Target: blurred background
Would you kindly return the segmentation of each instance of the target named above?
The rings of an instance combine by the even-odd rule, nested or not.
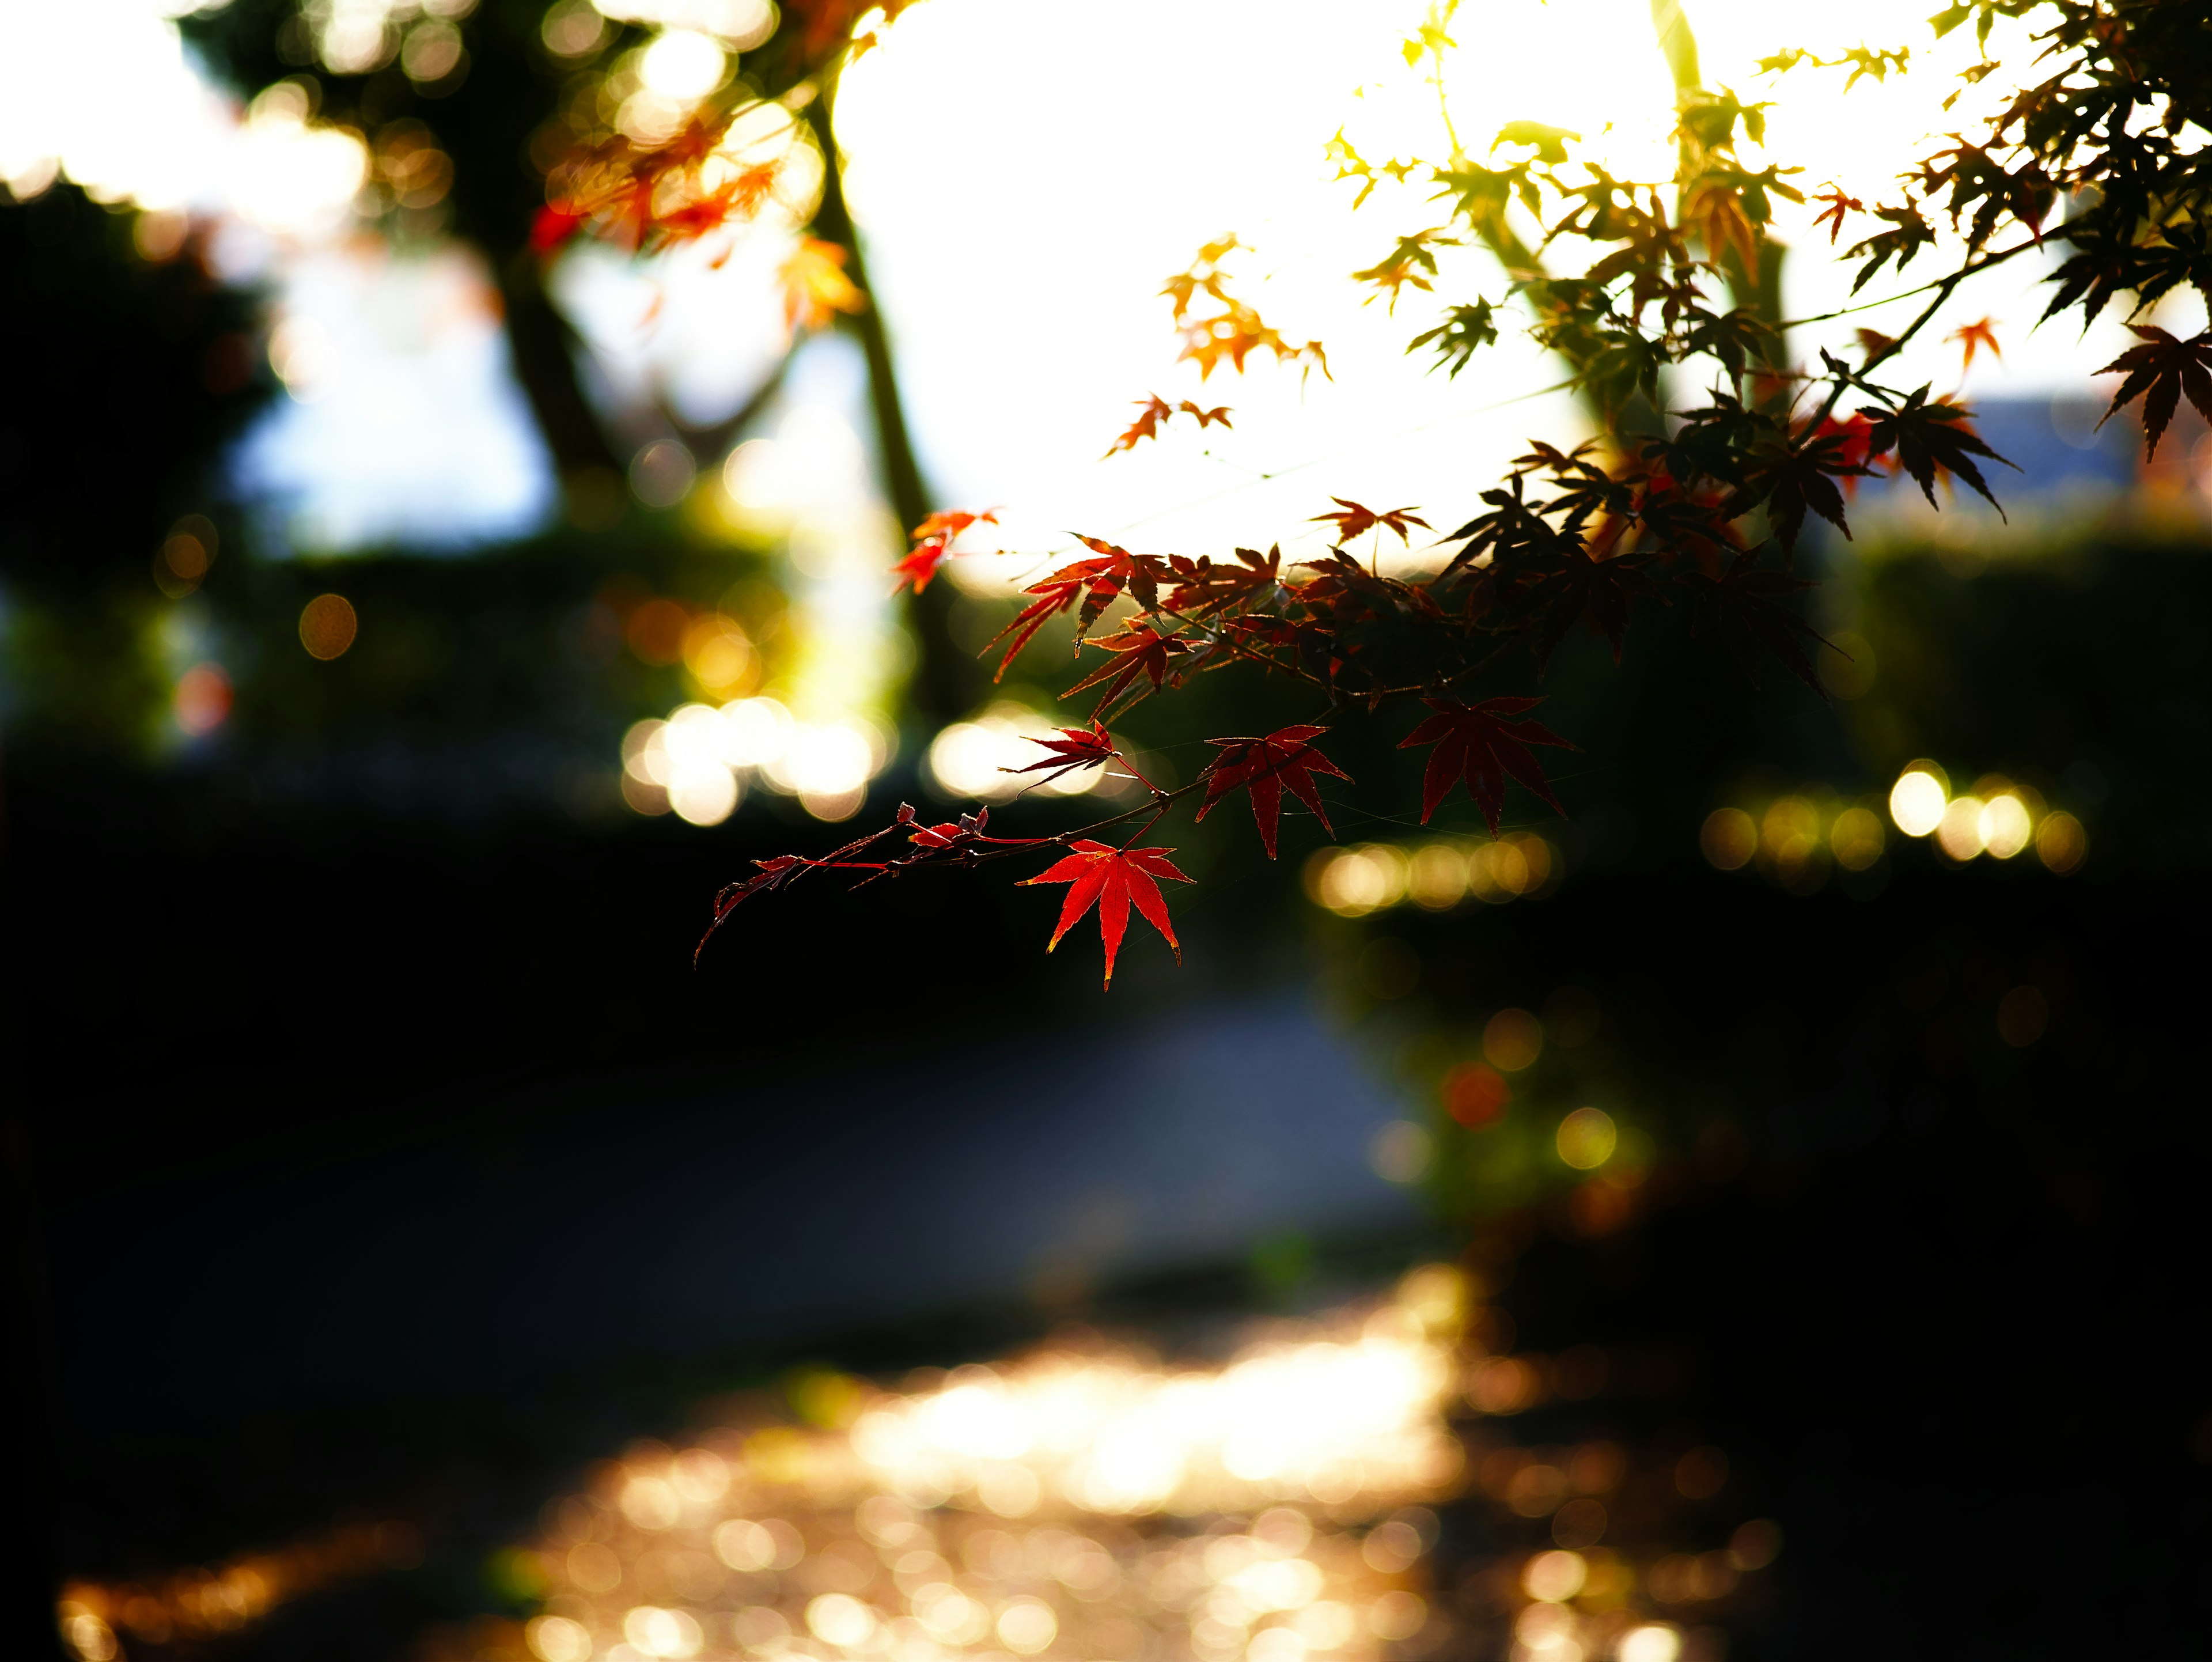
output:
[[[1293,815],[1273,866],[1236,810],[1176,831],[1182,964],[1133,938],[1106,998],[1088,947],[1041,952],[1057,902],[985,875],[758,900],[692,965],[714,891],[769,854],[820,850],[908,802],[1051,831],[1099,804],[1003,788],[1060,711],[1050,636],[1001,684],[978,661],[1035,560],[1081,531],[1160,552],[1322,551],[1330,495],[1465,518],[1527,438],[1587,430],[1554,366],[1512,336],[1457,380],[1425,375],[1397,320],[1343,278],[1431,213],[1415,186],[1352,212],[1325,146],[1439,155],[1435,99],[1399,49],[1424,7],[927,0],[777,134],[783,191],[755,222],[657,254],[532,246],[549,171],[579,143],[663,136],[732,85],[781,93],[809,28],[854,27],[855,8],[752,0],[3,0],[0,16],[0,820],[11,1312],[8,1446],[29,1543],[10,1558],[11,1655],[518,1659],[1037,1654],[1071,1662],[1535,1656],[1554,1662],[2120,1649],[2193,1632],[2212,1493],[2212,1397],[2194,1354],[2207,1149],[2194,945],[2206,920],[2212,438],[2185,408],[2150,465],[2132,419],[2097,426],[2118,322],[2031,331],[2038,273],[1990,272],[1946,317],[1992,320],[2002,356],[1927,337],[1919,375],[1973,400],[2007,513],[1869,481],[1815,557],[1831,699],[1655,618],[1616,667],[1599,639],[1570,640],[1544,681],[1565,818],[1519,796],[1494,841],[1463,800],[1422,829],[1399,715],[1338,714],[1331,831]],[[979,1637],[947,1615],[920,1653],[862,1619],[837,1553],[920,1551],[917,1518],[1043,1518],[1054,1475],[906,1481],[867,1433],[991,1383],[996,1427],[1072,1357],[1122,1390],[1350,1335],[1427,1360],[1401,1406],[1457,1454],[1358,1453],[1295,1368],[1249,1399],[1367,1475],[1200,1495],[1173,1514],[1245,1618],[1201,1632],[1191,1581],[1079,1644],[1017,1595]],[[1451,107],[1467,133],[1541,119],[1663,178],[1674,92],[1641,4],[1559,0],[1462,15]],[[1872,198],[1945,115],[1929,72],[1777,92],[1771,153]],[[1158,283],[1229,229],[1269,320],[1328,344],[1333,380],[1268,363],[1206,383],[1181,364]],[[1153,779],[1189,777],[1214,736],[1313,717],[1276,688],[1222,676],[1123,724]],[[1925,33],[1909,4],[1829,19],[1694,6],[1708,81],[1753,87],[1759,55]],[[927,511],[991,507],[1004,526],[921,596],[895,598],[889,569]],[[1063,1530],[1049,1573],[951,1523],[930,1541],[986,1584],[1102,1587]],[[1808,217],[1778,223],[1785,314],[1829,312],[1850,288]],[[1233,405],[1235,423],[1095,461],[1152,391]],[[793,257],[808,235],[836,247],[866,303],[793,315]],[[790,1576],[781,1629],[692,1616],[744,1576]],[[806,1488],[854,1448],[905,1512]],[[679,1525],[712,1549],[696,1586],[636,1543]],[[739,1505],[746,1482],[793,1484],[793,1549]],[[586,1547],[661,1589],[623,1616]],[[1343,1561],[1271,1605],[1250,1572]],[[1121,1564],[1173,1547],[1097,1525]],[[1793,328],[1801,356],[1867,318]]]

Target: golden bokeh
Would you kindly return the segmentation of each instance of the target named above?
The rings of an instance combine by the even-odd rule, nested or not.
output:
[[[354,606],[343,596],[333,593],[319,595],[310,600],[299,616],[298,632],[301,643],[311,657],[325,661],[339,658],[355,643],[359,624]]]

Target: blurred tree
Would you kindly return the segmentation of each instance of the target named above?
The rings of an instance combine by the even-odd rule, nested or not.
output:
[[[493,0],[458,22],[463,52],[428,75],[397,15],[373,51],[333,43],[328,14],[294,0],[236,0],[234,4],[183,21],[188,34],[229,82],[247,95],[290,76],[313,83],[321,120],[355,127],[380,151],[388,137],[428,130],[452,161],[449,231],[482,250],[500,288],[511,359],[559,474],[588,522],[619,495],[631,447],[585,389],[585,346],[549,291],[548,198],[580,156],[645,161],[658,147],[626,136],[619,125],[622,95],[635,90],[637,52],[657,34],[643,23],[620,21],[574,0],[549,7],[534,0]],[[800,118],[793,132],[822,160],[820,185],[788,200],[811,238],[837,251],[836,267],[853,297],[793,329],[793,347],[810,328],[832,324],[854,336],[867,361],[869,397],[885,494],[903,525],[921,522],[931,504],[905,419],[884,320],[871,303],[862,239],[846,209],[830,114],[837,77],[860,9],[843,0],[801,0],[781,9],[759,9],[774,32],[745,46],[735,79],[710,101],[721,113],[783,102]],[[948,721],[972,705],[981,679],[966,655],[946,647],[948,594],[917,597],[923,654],[913,694],[926,713]],[[781,382],[780,366],[737,411],[704,428],[663,402],[656,417],[702,454],[718,452],[759,411]],[[706,210],[673,197],[630,225],[632,247],[665,239],[653,214],[672,215],[687,237],[719,229],[733,204]],[[667,160],[695,142],[687,125],[663,148]],[[451,32],[438,7],[415,28]],[[606,10],[644,18],[651,9]]]

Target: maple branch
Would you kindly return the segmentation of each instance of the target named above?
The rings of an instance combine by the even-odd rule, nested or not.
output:
[[[1810,423],[1814,429],[1832,416],[1834,410],[1855,380],[1862,382],[1878,366],[1898,355],[1905,344],[1947,305],[1959,284],[1975,271],[1972,265],[1955,271],[1930,286],[1938,290],[1928,304],[1901,333],[1869,354],[1855,377],[1838,374],[1832,377],[1830,391]]]
[[[2021,253],[2041,247],[2048,241],[2060,238],[2065,228],[1979,259],[1952,274],[1886,297],[1795,320],[1784,320],[1773,326],[1778,330],[1787,330],[1836,320],[1896,303],[1997,265]]]

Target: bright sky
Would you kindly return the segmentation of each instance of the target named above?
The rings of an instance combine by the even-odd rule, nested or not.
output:
[[[1464,516],[1529,434],[1574,437],[1580,417],[1565,395],[1540,393],[1560,370],[1511,331],[1453,382],[1403,349],[1451,301],[1504,288],[1486,254],[1448,254],[1439,296],[1408,292],[1395,320],[1347,276],[1443,215],[1419,185],[1385,186],[1355,215],[1322,150],[1340,125],[1371,159],[1446,154],[1435,90],[1398,51],[1426,9],[1421,0],[932,0],[911,9],[848,74],[838,107],[851,194],[899,354],[908,401],[940,501],[1006,507],[1008,539],[1034,551],[1061,547],[1072,529],[1194,554],[1271,541],[1317,551],[1328,496],[1421,507],[1440,530]],[[225,266],[278,280],[277,344],[303,375],[248,460],[309,532],[356,546],[446,527],[452,542],[514,533],[550,502],[545,460],[514,395],[480,275],[345,244],[347,209],[367,160],[351,137],[305,123],[280,99],[240,112],[195,74],[167,16],[186,0],[0,0],[0,174],[28,193],[58,168],[104,198],[221,216]],[[1958,125],[2008,82],[2001,73],[1947,117],[1938,106],[1973,52],[1967,30],[1933,44],[1923,0],[1867,0],[1850,9],[1686,0],[1709,82],[1777,100],[1766,159],[1802,167],[1808,192],[1834,180],[1871,202],[1933,130]],[[1470,0],[1459,14],[1447,88],[1459,133],[1477,155],[1504,121],[1528,118],[1578,130],[1616,174],[1666,179],[1673,94],[1643,0]],[[790,232],[761,228],[718,271],[697,250],[641,268],[598,249],[569,257],[558,285],[617,392],[655,390],[695,421],[735,408],[781,345],[770,276]],[[1905,371],[1950,391],[1960,380],[1950,328],[1992,316],[2007,356],[1978,363],[1966,391],[1982,397],[2078,389],[2129,340],[2110,318],[2081,342],[2070,323],[2026,333],[2041,305],[2027,259],[1963,290]],[[1160,283],[1207,240],[1233,230],[1247,241],[1239,288],[1286,337],[1325,342],[1334,381],[1255,356],[1243,377],[1181,367]],[[1784,208],[1790,307],[1800,317],[1844,303],[1850,277],[1800,209]],[[1843,73],[1803,66],[1776,82],[1753,60],[1790,44],[1831,55],[1860,44],[1912,47],[1912,72],[1842,94]],[[1132,454],[1098,460],[1146,393],[1232,406],[1234,431],[1178,425]],[[1799,353],[1911,315],[1897,305],[1798,333]],[[1905,279],[1877,278],[1869,296],[1917,283],[1938,267],[1927,255]],[[2024,29],[2001,24],[1991,49],[2019,61]]]
[[[1030,548],[1060,545],[1071,528],[1198,554],[1243,543],[1319,550],[1324,539],[1307,521],[1334,493],[1381,506],[1421,503],[1441,530],[1465,516],[1527,435],[1575,436],[1580,422],[1565,396],[1528,398],[1560,372],[1511,332],[1454,383],[1403,351],[1450,299],[1504,289],[1494,262],[1469,252],[1435,298],[1409,291],[1395,321],[1346,277],[1388,252],[1398,234],[1442,222],[1425,188],[1384,186],[1357,215],[1322,152],[1340,125],[1369,159],[1448,154],[1433,87],[1398,52],[1426,8],[1399,0],[1350,7],[1319,0],[1129,0],[1108,10],[1073,0],[935,0],[910,10],[846,79],[838,111],[855,210],[866,229],[933,478],[950,501],[1008,506],[1009,539]],[[1765,160],[1801,166],[1808,195],[1834,180],[1869,202],[1918,155],[1921,135],[1965,121],[1939,109],[1956,65],[1973,61],[1970,30],[1932,44],[1925,0],[1875,0],[1844,9],[1686,0],[1707,82],[1776,100]],[[1462,141],[1478,156],[1505,121],[1528,118],[1580,131],[1617,174],[1670,179],[1673,88],[1643,0],[1478,0],[1460,11],[1447,88]],[[1181,368],[1160,284],[1202,241],[1232,229],[1255,246],[1248,295],[1286,337],[1326,343],[1334,383],[1254,356],[1243,378]],[[2063,323],[2027,337],[2040,307],[2027,262],[1970,283],[1904,373],[1948,391],[1960,385],[1957,349],[1941,343],[1956,324],[1992,315],[2007,352],[2002,364],[1977,363],[1969,392],[1987,397],[2076,388],[2130,340],[2108,320],[2084,343]],[[1829,259],[1809,210],[1783,206],[1789,306],[1798,317],[1847,303],[1850,270]],[[1753,60],[1791,44],[1830,56],[1861,44],[1912,46],[1913,72],[1841,93],[1844,73],[1802,66],[1779,80],[1759,76]],[[1132,454],[1097,461],[1142,394],[1233,405],[1234,434],[1184,427]],[[1863,324],[1894,330],[1911,312],[1896,305],[1797,335],[1800,352]],[[1878,279],[1862,300],[1917,284],[1939,268],[1926,253],[1905,281]],[[2018,51],[2017,27],[1991,51]]]

